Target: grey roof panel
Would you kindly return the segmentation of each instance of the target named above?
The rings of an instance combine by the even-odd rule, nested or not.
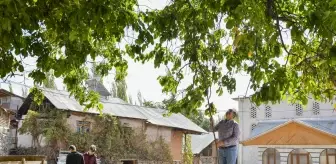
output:
[[[139,110],[146,116],[148,120],[147,121],[153,124],[158,125],[171,127],[178,128],[186,130],[188,130],[196,132],[206,133],[206,131],[197,125],[181,114],[176,114],[174,113],[169,116],[162,116],[167,113],[167,111],[163,109],[153,108],[143,107],[137,106],[142,109]]]
[[[276,127],[277,127],[286,122],[286,120],[275,120],[273,121],[260,121],[252,131],[250,135],[251,139],[252,138],[259,135]]]
[[[214,137],[212,132],[210,133],[208,133],[200,135],[191,135],[191,145],[192,153],[194,154],[198,154],[202,152],[202,150],[203,150],[208,146],[214,141]],[[216,138],[218,138],[218,132],[215,132]]]
[[[198,133],[206,133],[206,131],[201,128],[181,114],[173,114],[170,116],[165,117],[162,115],[166,113],[166,110],[160,109],[143,107],[134,105],[128,104],[122,100],[117,98],[107,99],[101,99],[101,102],[104,106],[103,113],[108,113],[115,116],[120,117],[140,119],[146,120],[152,124],[169,127],[177,128],[195,132]],[[42,88],[40,88],[46,97],[56,108],[61,109],[75,111],[79,112],[83,112],[84,107],[79,104],[78,101],[67,92],[63,91],[53,90]],[[94,109],[91,109],[86,112],[97,114],[100,113]]]
[[[317,119],[303,119],[298,121],[300,121],[307,125],[311,126],[312,127],[328,133],[334,135],[336,135],[336,119],[334,118],[321,118]]]

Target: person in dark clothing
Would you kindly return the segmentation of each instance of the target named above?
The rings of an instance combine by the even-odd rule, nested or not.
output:
[[[83,154],[81,154],[76,151],[76,147],[73,145],[72,144],[69,148],[69,149],[71,153],[68,154],[66,158],[66,164],[86,164],[84,163],[84,159],[82,155]]]
[[[84,158],[85,164],[97,164],[97,158],[95,154],[96,150],[96,146],[95,145],[91,145],[89,149],[89,151],[84,154]]]

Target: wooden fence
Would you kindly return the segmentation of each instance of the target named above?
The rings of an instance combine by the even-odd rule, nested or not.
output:
[[[22,156],[13,155],[9,156],[0,156],[0,164],[47,164],[45,156]]]

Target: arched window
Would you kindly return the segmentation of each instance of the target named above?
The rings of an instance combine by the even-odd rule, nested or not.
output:
[[[302,116],[303,114],[303,109],[301,104],[296,104],[295,107],[297,117],[298,116]]]
[[[320,113],[320,106],[318,102],[314,102],[313,105],[312,110],[314,115],[319,115]]]
[[[320,164],[335,164],[336,162],[336,149],[325,149],[325,150],[321,152],[320,157]]]
[[[270,106],[266,106],[265,111],[265,117],[267,118],[271,118],[272,116],[272,110]]]
[[[303,149],[293,149],[295,150],[291,151],[288,157],[288,164],[312,164],[312,159],[310,153]]]
[[[257,116],[257,111],[255,107],[251,107],[251,113],[250,114],[251,118],[256,118]]]
[[[262,164],[280,164],[280,154],[276,149],[272,148],[270,148],[266,149],[263,153],[262,158]]]

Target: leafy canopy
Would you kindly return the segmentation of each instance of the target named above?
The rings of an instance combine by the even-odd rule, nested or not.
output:
[[[102,76],[106,76],[110,70],[115,69],[117,80],[125,77],[127,69],[127,55],[136,61],[145,63],[154,59],[154,67],[165,66],[169,68],[170,74],[158,78],[163,88],[163,92],[177,94],[180,82],[185,78],[186,68],[192,76],[192,84],[183,89],[184,97],[168,108],[172,112],[179,112],[183,109],[189,109],[193,112],[207,100],[209,105],[208,113],[215,111],[215,106],[208,101],[211,91],[221,95],[225,89],[232,93],[237,88],[234,76],[237,72],[245,71],[251,76],[250,87],[256,91],[251,99],[258,104],[269,101],[276,102],[289,95],[292,101],[298,100],[305,105],[309,95],[318,100],[331,100],[335,94],[336,72],[336,46],[335,42],[336,26],[336,0],[315,1],[311,0],[298,0],[294,1],[282,0],[209,0],[205,1],[193,0],[174,0],[161,10],[138,11],[137,0],[122,0],[117,1],[107,0],[88,1],[82,0],[69,1],[27,0],[5,0],[0,2],[0,8],[2,12],[0,31],[0,59],[1,65],[0,74],[1,78],[13,75],[15,71],[23,72],[25,68],[21,59],[32,57],[37,59],[36,69],[28,75],[38,83],[43,83],[48,72],[52,70],[55,76],[62,78],[67,88],[82,104],[86,104],[88,108],[99,107],[98,95],[87,90],[83,87],[83,83],[88,77],[88,70],[86,66],[88,59],[103,58],[104,62],[97,65],[96,73]],[[131,31],[135,33],[134,42],[127,42],[124,47],[119,45],[124,38],[129,38],[124,31]],[[286,30],[290,39],[283,39]],[[285,63],[279,63],[277,58],[283,58]]]

